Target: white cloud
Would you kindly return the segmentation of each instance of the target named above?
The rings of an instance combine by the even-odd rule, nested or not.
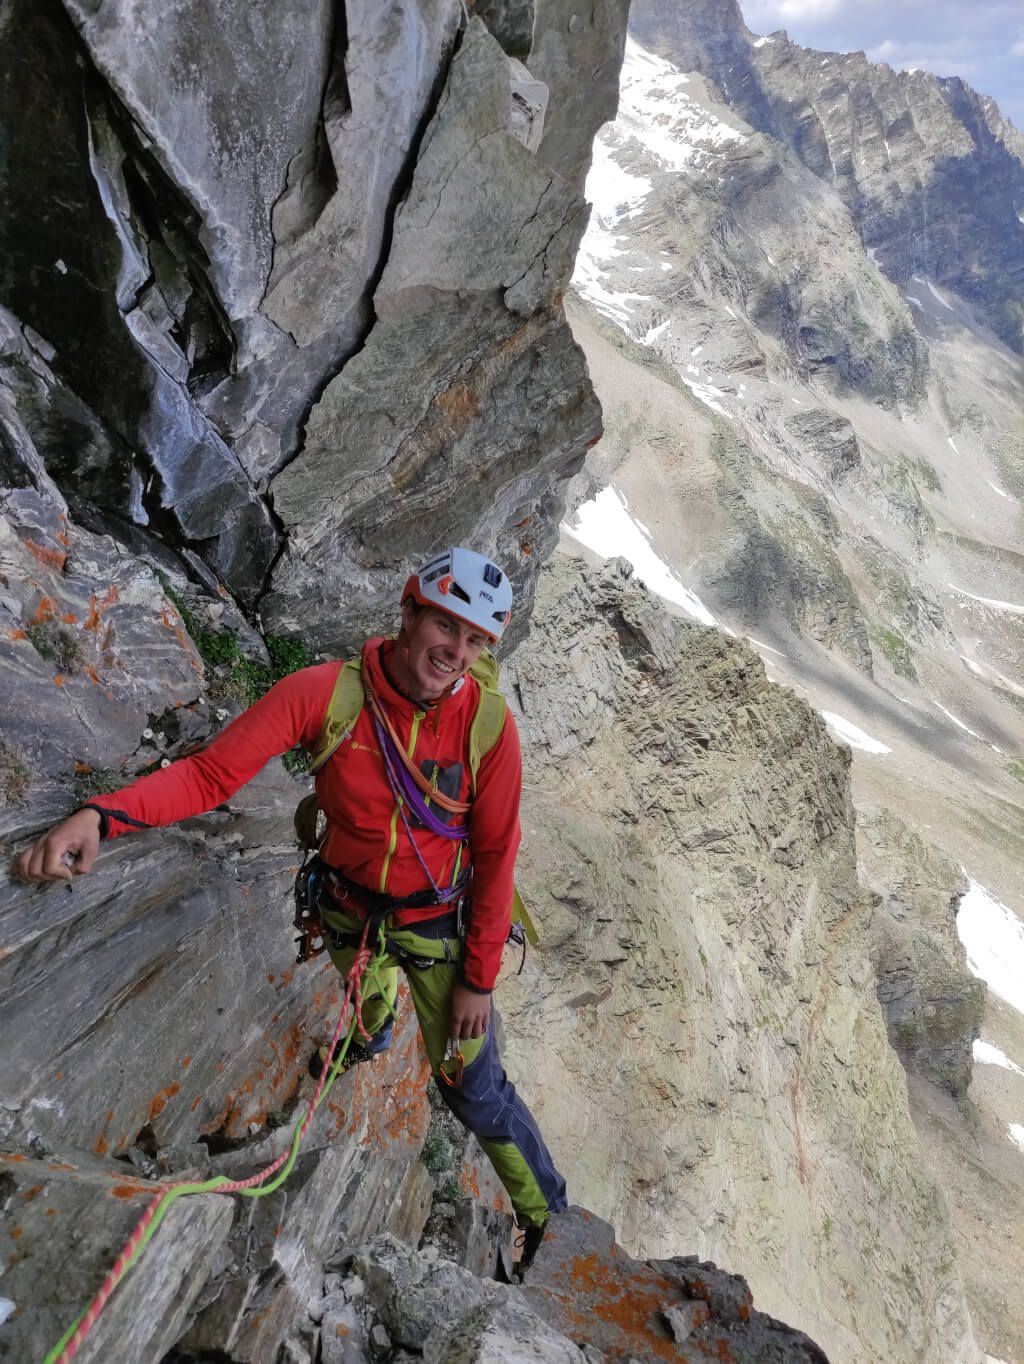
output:
[[[1011,49],[1011,55],[1020,57],[1024,57],[1024,38],[1014,43]]]
[[[753,30],[776,29],[790,23],[822,23],[836,16],[842,8],[842,0],[749,0],[743,6],[745,20]]]
[[[897,70],[912,71],[924,70],[940,76],[959,76],[969,81],[975,77],[978,68],[976,63],[963,60],[964,53],[963,44],[959,42],[942,43],[929,45],[913,41],[903,42],[887,38],[877,45],[866,50],[866,55],[870,61],[887,64]]]

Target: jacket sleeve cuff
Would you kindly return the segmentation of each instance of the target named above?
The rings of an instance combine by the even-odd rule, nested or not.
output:
[[[87,809],[92,810],[99,815],[100,823],[99,834],[101,841],[105,840],[109,837],[110,831],[110,821],[107,812],[100,806],[91,802],[87,802],[79,808],[83,810]]]
[[[477,985],[468,980],[460,967],[459,972],[459,977],[460,983],[472,992],[481,995],[490,996],[493,992],[493,987],[485,988]]]
[[[117,836],[120,831],[112,828],[112,821],[129,829],[138,829],[143,830],[154,827],[119,810],[108,809],[94,802],[87,802],[78,808],[94,810],[100,816],[100,836],[101,840]]]

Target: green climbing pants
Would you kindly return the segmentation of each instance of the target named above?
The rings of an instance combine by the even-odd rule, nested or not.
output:
[[[438,1089],[454,1115],[479,1140],[507,1192],[519,1221],[524,1225],[543,1225],[550,1212],[564,1210],[567,1205],[564,1180],[556,1169],[532,1115],[504,1072],[494,1029],[496,1018],[493,1008],[485,1037],[461,1041],[462,1075],[458,1083],[439,1082]],[[362,1017],[369,1034],[387,1032],[397,997],[399,968],[404,969],[431,1069],[436,1077],[443,1069],[449,1080],[456,1081],[455,1063],[445,1060],[448,1038],[451,994],[456,981],[461,944],[458,939],[429,939],[405,929],[385,931],[387,952],[376,971],[363,977]],[[357,949],[351,942],[363,931],[359,919],[331,909],[324,912],[328,950],[339,973],[346,976]]]

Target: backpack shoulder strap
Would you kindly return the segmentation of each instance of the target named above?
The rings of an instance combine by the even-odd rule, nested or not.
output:
[[[498,664],[489,652],[485,650],[470,671],[480,687],[477,708],[469,731],[468,754],[472,795],[476,795],[476,780],[479,767],[483,759],[497,744],[503,731],[507,709],[507,703],[502,693],[497,690]]]
[[[337,749],[351,730],[365,703],[365,693],[361,677],[361,664],[358,658],[345,663],[340,669],[319,736],[310,754],[310,771],[312,775],[320,770]]]
[[[469,739],[469,762],[473,795],[476,789],[476,777],[481,761],[498,743],[505,724],[507,705],[505,697],[497,688],[499,673],[497,661],[488,651],[484,651],[471,671],[479,686],[479,698],[476,713],[471,724]],[[517,887],[513,886],[511,924],[521,925],[526,941],[535,946],[539,943],[539,935]]]

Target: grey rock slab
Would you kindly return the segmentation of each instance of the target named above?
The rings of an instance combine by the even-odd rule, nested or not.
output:
[[[15,1304],[15,1312],[0,1329],[0,1354],[11,1360],[41,1359],[92,1300],[124,1244],[159,1190],[135,1178],[129,1168],[112,1161],[99,1168],[80,1167],[68,1160],[34,1160],[0,1153],[0,1254],[4,1263],[3,1294]],[[162,1357],[178,1338],[190,1309],[230,1228],[233,1212],[229,1198],[208,1194],[175,1201],[144,1253],[110,1299],[75,1357],[96,1364],[116,1359],[124,1364],[145,1364]]]
[[[578,1345],[547,1323],[519,1298],[509,1295],[506,1299],[475,1308],[445,1329],[435,1332],[423,1345],[424,1364],[587,1364],[588,1357]]]
[[[498,1294],[498,1286],[478,1278],[462,1268],[427,1251],[422,1254],[390,1237],[380,1237],[359,1250],[353,1259],[352,1268],[365,1283],[368,1296],[395,1341],[408,1348],[423,1349],[425,1340],[435,1331],[442,1333],[455,1321]]]
[[[123,774],[124,780],[160,756],[142,740],[150,718],[171,707],[193,705],[202,692],[203,674],[200,659],[151,568],[121,551],[113,539],[89,534],[70,521],[61,501],[27,488],[0,491],[0,556],[6,583],[0,591],[0,654],[9,684],[0,693],[0,721],[6,742],[29,773],[26,795],[53,778],[64,782],[70,807],[76,785],[85,793],[98,773]]]
[[[461,10],[455,0],[421,0],[417,3],[385,4],[356,0],[346,6],[347,44],[333,55],[335,67],[325,94],[321,146],[311,141],[289,168],[288,187],[274,206],[275,254],[263,311],[302,348],[324,333],[337,333],[350,347],[366,318],[359,313],[354,328],[344,320],[359,311],[385,245],[393,201],[453,45]],[[328,171],[335,188],[325,202],[315,202]]]
[[[410,307],[418,292],[476,292],[501,289],[514,312],[528,316],[550,300],[567,282],[586,221],[586,208],[580,196],[559,176],[544,167],[513,135],[513,70],[505,54],[480,21],[472,19],[452,63],[446,88],[420,151],[410,193],[398,213],[391,252],[374,301],[379,317]]]
[[[549,101],[549,92],[546,85],[532,76],[528,69],[519,61],[510,61],[512,107],[510,125],[510,132],[532,153],[536,153],[542,141],[546,114]]]
[[[215,22],[190,0],[176,0],[151,13],[126,0],[98,5],[89,0],[67,0],[66,7],[78,26],[91,57],[144,132],[153,151],[202,217],[200,234],[221,299],[231,318],[255,313],[264,294],[274,255],[269,212],[285,183],[289,161],[314,140],[327,65],[332,17],[328,0],[305,0],[283,8],[266,2],[219,4]],[[275,98],[268,107],[265,94],[272,87]]]
[[[386,1055],[341,1077],[309,1126],[296,1166],[284,1184],[265,1198],[242,1201],[228,1244],[231,1259],[211,1276],[194,1321],[182,1342],[184,1349],[227,1352],[233,1359],[255,1363],[275,1356],[294,1324],[307,1310],[318,1316],[324,1264],[340,1257],[342,1245],[353,1245],[397,1222],[412,1239],[418,1238],[428,1211],[427,1201],[416,1197],[415,1171],[422,1169],[415,1160],[427,1124],[427,1103],[421,1087],[425,1076],[415,1029],[407,1015],[396,1031],[396,1041]],[[290,1123],[248,1146],[213,1159],[214,1170],[235,1179],[247,1178],[290,1149],[294,1127],[302,1121],[313,1089],[308,1079]],[[337,1352],[355,1349],[353,1339],[338,1345],[340,1320],[353,1323],[349,1311],[334,1320],[324,1307],[323,1339]]]
[[[536,0],[475,0],[470,8],[485,24],[506,52],[515,57],[527,57],[531,49],[533,37],[533,28]]]
[[[111,458],[101,463],[87,445],[80,476],[74,429],[42,412],[34,414],[53,448],[53,475],[66,490],[143,525],[153,515],[192,543],[235,592],[251,603],[277,548],[277,530],[237,458],[192,399],[190,384],[201,386],[237,363],[235,342],[207,277],[204,251],[194,237],[200,220],[186,195],[148,150],[143,136],[91,66],[70,21],[55,3],[34,7],[20,3],[0,38],[8,78],[0,104],[0,119],[10,146],[4,173],[11,182],[30,179],[39,195],[8,194],[11,211],[5,218],[3,300],[59,354],[59,371],[80,404],[92,410],[91,439],[102,422]],[[40,145],[36,110],[46,109],[47,136]],[[69,414],[70,403],[62,394],[56,402]]]
[[[262,612],[269,631],[302,635],[317,649],[337,654],[357,648],[368,631],[391,628],[409,565],[428,556],[440,544],[469,540],[503,564],[521,600],[528,600],[541,558],[555,538],[562,507],[558,493],[601,428],[582,355],[559,314],[543,313],[522,324],[492,295],[444,298],[432,309],[382,320],[373,330],[367,344],[328,388],[310,416],[305,451],[272,484],[275,507],[289,530],[289,548],[278,563]],[[346,601],[344,617],[332,605],[338,598]]]
[[[545,123],[545,134],[538,152],[540,159],[581,191],[591,161],[593,138],[602,124],[614,117],[618,106],[619,80],[631,0],[536,0],[532,45],[527,63],[531,73],[549,89],[549,108]]]
[[[584,1357],[578,1348],[555,1331],[526,1302],[521,1292],[478,1277],[437,1255],[430,1247],[419,1253],[388,1236],[377,1238],[356,1252],[351,1265],[389,1338],[435,1364],[495,1364],[499,1361],[582,1364]]]

